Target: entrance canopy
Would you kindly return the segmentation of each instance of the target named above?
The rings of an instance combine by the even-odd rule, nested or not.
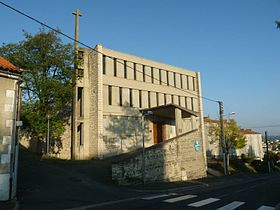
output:
[[[173,104],[166,104],[168,105],[163,105],[155,107],[143,109],[140,110],[140,112],[151,112],[150,116],[151,115],[152,115],[156,116],[170,119],[174,120],[175,118],[175,110],[177,109],[181,110],[182,116],[180,117],[185,118],[191,118],[189,117],[194,116],[198,117],[199,116],[198,113],[180,106]]]

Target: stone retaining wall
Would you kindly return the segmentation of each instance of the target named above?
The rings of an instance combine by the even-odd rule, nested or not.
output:
[[[195,131],[188,132],[159,144],[154,145],[145,149],[145,160],[143,164],[143,159],[142,150],[139,150],[134,153],[118,159],[112,164],[112,179],[122,185],[137,184],[143,182],[143,171],[144,171],[145,183],[148,183],[162,181],[182,181],[198,179],[206,176],[206,169],[202,147],[201,136],[199,130],[193,130]],[[196,148],[194,144],[198,142],[197,146]],[[144,165],[145,171],[143,168]]]

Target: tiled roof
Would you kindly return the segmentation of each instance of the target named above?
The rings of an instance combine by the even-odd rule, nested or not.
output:
[[[250,129],[241,129],[241,132],[244,134],[261,134],[257,132]]]
[[[17,73],[21,73],[21,70],[9,61],[6,59],[2,57],[0,57],[0,69],[3,70],[12,72]]]

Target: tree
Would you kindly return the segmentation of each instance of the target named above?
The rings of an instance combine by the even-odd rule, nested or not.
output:
[[[211,144],[216,142],[219,141],[222,146],[223,149],[227,155],[228,164],[229,166],[229,153],[231,149],[235,150],[236,149],[240,149],[246,146],[246,140],[245,136],[241,133],[241,129],[234,120],[230,120],[228,121],[224,121],[225,145],[222,141],[221,143],[221,131],[220,124],[215,123],[211,123],[209,127],[208,134],[212,137],[210,142]]]
[[[42,140],[45,137],[47,129],[47,119],[50,115],[51,128],[53,137],[58,137],[63,133],[65,122],[67,122],[70,116],[71,111],[72,83],[74,77],[73,72],[74,51],[72,45],[63,43],[56,32],[41,29],[38,33],[34,35],[24,32],[25,39],[17,43],[9,44],[2,43],[4,44],[0,48],[0,56],[6,57],[8,59],[17,66],[25,70],[23,73],[23,100],[21,116],[24,123],[24,129],[28,131],[33,137],[37,137],[38,140]]]

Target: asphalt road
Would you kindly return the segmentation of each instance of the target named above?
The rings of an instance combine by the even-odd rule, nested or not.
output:
[[[19,165],[18,188],[18,197],[19,205],[21,210],[59,210],[63,209],[108,201],[108,200],[121,199],[131,196],[131,192],[125,191],[111,184],[105,184],[100,181],[107,181],[103,177],[107,175],[104,171],[92,167],[92,162],[82,161],[84,162],[58,161],[42,161],[38,158],[30,156],[21,151]],[[97,179],[96,176],[102,177]]]
[[[263,206],[268,210],[280,203],[280,176],[279,174],[237,178],[226,178],[205,180],[204,183],[184,183],[180,185],[160,185],[155,186],[151,185],[144,186],[141,190],[132,188],[122,188],[109,183],[108,171],[103,171],[104,165],[97,166],[94,162],[79,162],[41,161],[38,159],[24,155],[20,157],[18,191],[18,197],[20,209],[25,210],[44,210],[69,209],[73,210],[94,209],[167,209],[217,209],[229,205],[227,209],[244,209],[248,210],[253,209],[257,209]]]
[[[143,196],[111,201],[102,203],[95,203],[91,205],[87,205],[76,208],[69,208],[69,210],[98,209],[106,210],[113,209],[158,209],[204,209],[211,210],[215,209],[224,210],[238,209],[251,210],[257,209],[264,210],[273,210],[280,202],[280,175],[265,176],[263,177],[253,178],[240,182],[237,184],[224,187],[222,185],[211,187],[212,186],[193,190],[185,189],[187,190],[179,190],[179,192],[148,194]]]

